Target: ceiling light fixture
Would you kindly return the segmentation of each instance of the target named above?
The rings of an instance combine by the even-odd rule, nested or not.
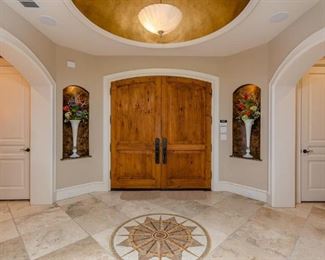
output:
[[[176,29],[176,28],[180,23],[182,19],[182,12],[178,8],[173,5],[168,4],[164,4],[161,2],[158,4],[152,4],[145,7],[140,11],[138,15],[138,19],[145,29],[155,34],[162,36],[171,32]]]

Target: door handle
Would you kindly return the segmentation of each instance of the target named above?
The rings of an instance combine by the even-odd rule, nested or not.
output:
[[[307,149],[303,149],[303,151],[301,151],[305,154],[308,154],[312,152],[313,152],[313,150]]]
[[[168,141],[167,143],[167,138],[163,138],[162,141],[162,160],[163,164],[167,164],[167,145]]]
[[[161,139],[157,138],[155,140],[155,163],[158,164],[160,163],[160,140]]]
[[[30,152],[30,148],[24,148],[19,150],[26,152]]]

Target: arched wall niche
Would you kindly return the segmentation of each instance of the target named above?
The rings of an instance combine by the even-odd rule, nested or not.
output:
[[[270,110],[269,163],[269,189],[268,200],[273,207],[295,207],[296,201],[296,86],[298,82],[313,64],[325,55],[325,27],[311,35],[297,46],[287,57],[280,66],[270,82]]]
[[[88,91],[84,88],[80,86],[76,85],[69,85],[63,89],[63,149],[62,160],[67,159],[75,159],[90,156],[89,151],[89,98],[90,96]],[[73,137],[72,124],[70,123],[70,119],[76,119],[80,121],[78,125],[76,140],[76,145],[77,153],[79,157],[73,157]]]
[[[260,145],[261,135],[261,88],[256,85],[252,84],[246,84],[237,88],[233,93],[233,120],[232,124],[233,132],[233,146],[232,157],[247,159],[260,160],[261,158],[261,143]],[[253,120],[250,129],[250,134],[248,133],[246,127],[247,124],[245,118]],[[250,149],[248,154],[247,149]]]
[[[30,165],[30,200],[32,204],[50,204],[54,201],[55,179],[55,131],[54,122],[55,114],[54,110],[55,98],[55,82],[45,67],[31,50],[27,46],[4,29],[0,28],[0,55],[16,68],[28,82],[31,88],[31,142]]]

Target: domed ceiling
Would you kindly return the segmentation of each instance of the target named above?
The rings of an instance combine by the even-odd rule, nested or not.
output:
[[[236,18],[245,8],[250,0],[161,0],[94,0],[90,1],[80,0],[71,0],[74,4],[84,16],[96,25],[108,32],[127,39],[147,43],[176,43],[189,41],[197,39],[212,33],[222,28]],[[175,30],[162,36],[157,35],[148,31],[143,27],[138,18],[139,12],[145,7],[152,4],[160,4],[158,3],[169,4],[174,6],[181,10],[183,16],[181,21]]]

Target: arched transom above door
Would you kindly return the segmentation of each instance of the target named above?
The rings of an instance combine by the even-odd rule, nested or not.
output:
[[[164,44],[169,43],[179,43],[194,40],[211,34],[221,29],[235,19],[245,8],[248,4],[250,0],[164,0],[134,0],[130,1],[122,0],[94,0],[90,1],[78,0],[71,0],[74,4],[84,16],[94,24],[108,32],[123,38],[139,42]],[[182,18],[178,26],[171,32],[162,36],[150,32],[144,28],[138,17],[139,12],[147,6],[160,3],[171,5],[179,9],[182,14]]]

